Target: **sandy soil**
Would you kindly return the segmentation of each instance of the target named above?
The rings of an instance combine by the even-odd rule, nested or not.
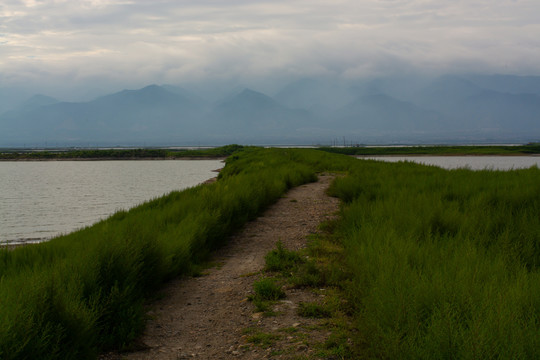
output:
[[[246,298],[252,293],[253,282],[259,278],[264,265],[264,257],[280,239],[287,249],[300,249],[306,246],[306,236],[317,231],[318,224],[334,215],[338,208],[338,200],[327,196],[325,191],[333,177],[321,174],[318,182],[304,185],[291,190],[259,218],[247,224],[243,230],[231,239],[229,243],[217,253],[213,261],[219,265],[207,270],[202,277],[180,279],[170,282],[163,291],[161,299],[152,304],[148,313],[150,318],[143,335],[138,341],[140,351],[128,353],[103,355],[101,359],[237,359],[290,358],[299,354],[308,355],[314,351],[294,333],[296,329],[310,329],[310,338],[323,340],[328,334],[323,330],[313,330],[316,320],[297,317],[295,309],[300,301],[311,301],[324,295],[301,289],[287,289],[287,298],[274,306],[279,316],[265,317],[255,312],[253,304]],[[253,331],[274,332],[278,339],[270,348],[263,348],[247,342],[249,329]]]

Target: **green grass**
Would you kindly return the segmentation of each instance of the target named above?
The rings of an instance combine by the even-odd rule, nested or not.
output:
[[[337,231],[346,249],[349,267],[353,276],[348,292],[355,309],[358,336],[355,340],[364,349],[362,357],[428,359],[451,358],[540,358],[540,216],[540,171],[535,168],[505,172],[491,171],[446,170],[407,163],[391,164],[361,161],[351,169],[351,176],[335,180],[331,192],[347,201],[342,211],[342,220]]]
[[[331,186],[330,193],[342,200],[340,219],[330,226],[333,234],[330,242],[315,244],[312,250],[323,256],[315,262],[306,261],[301,267],[305,273],[299,284],[326,284],[341,289],[346,297],[346,311],[354,316],[353,347],[349,346],[348,332],[336,330],[334,338],[323,351],[329,356],[362,358],[440,359],[444,358],[477,359],[540,359],[540,203],[540,170],[536,168],[507,171],[446,170],[412,163],[386,163],[363,160],[316,150],[244,148],[230,156],[216,183],[169,194],[113,216],[93,226],[42,244],[0,252],[0,359],[78,359],[93,358],[103,349],[127,347],[144,326],[144,302],[167,280],[182,274],[196,273],[198,266],[234,232],[283,195],[288,188],[315,180],[315,172],[330,171],[343,173]],[[296,258],[290,266],[286,250],[275,249],[277,269],[298,265]],[[536,151],[533,144],[521,151]]]
[[[314,359],[326,358],[353,359],[352,346],[352,338],[355,332],[351,324],[351,316],[350,306],[344,298],[345,294],[344,289],[337,286],[344,285],[346,281],[336,281],[336,279],[344,279],[345,274],[335,275],[344,270],[335,264],[339,264],[343,258],[344,248],[339,244],[331,232],[336,226],[335,222],[326,222],[319,226],[321,232],[311,235],[307,248],[297,251],[292,251],[284,248],[281,242],[276,243],[276,248],[267,253],[265,270],[272,278],[265,278],[266,281],[283,283],[287,286],[303,287],[304,291],[318,294],[319,302],[299,302],[296,314],[307,318],[320,319],[316,324],[301,327],[290,327],[278,329],[279,333],[288,333],[292,346],[280,351],[289,354],[297,354],[290,358]],[[272,302],[264,300],[263,309],[254,301],[256,311],[268,311]],[[303,350],[297,350],[299,341],[312,348],[313,352],[305,354]],[[312,339],[320,337],[320,332],[331,333],[325,341],[321,342]],[[246,332],[252,333],[254,328],[247,328]],[[256,281],[254,288],[259,286]]]
[[[268,271],[280,272],[284,274],[288,274],[296,267],[300,264],[304,263],[304,259],[296,252],[284,248],[282,242],[278,241],[276,245],[276,249],[269,252],[265,257],[265,270]]]
[[[281,336],[275,334],[258,332],[254,334],[247,337],[247,341],[254,344],[259,346],[262,348],[268,348],[272,346],[275,342],[281,338]]]
[[[263,278],[253,283],[254,294],[249,296],[248,299],[253,302],[257,311],[260,312],[264,312],[266,316],[272,316],[276,314],[271,311],[271,305],[278,300],[285,298],[286,295],[281,286],[275,279],[271,278]]]
[[[300,152],[293,156],[320,171],[344,171],[347,176],[337,177],[329,192],[343,200],[340,218],[332,227],[335,241],[345,247],[344,256],[324,261],[323,282],[343,288],[347,297],[348,310],[355,317],[354,358],[399,358],[412,359],[471,358],[477,359],[496,358],[528,359],[540,357],[540,200],[540,170],[535,168],[507,171],[492,171],[448,170],[410,163],[387,163],[323,155],[316,157],[313,152]],[[332,249],[331,243],[325,243],[323,253]],[[338,353],[340,346],[331,346]]]
[[[281,287],[274,279],[270,278],[264,278],[255,282],[253,286],[255,295],[253,296],[262,300],[266,300],[275,301],[284,298],[285,294]]]
[[[315,179],[315,173],[309,166],[292,161],[285,150],[246,149],[240,154],[229,158],[225,169],[216,183],[199,186],[152,200],[129,211],[122,211],[95,225],[45,243],[0,252],[0,359],[75,359],[94,358],[98,352],[108,349],[127,347],[144,326],[144,302],[167,280],[182,274],[197,273],[210,252],[223,244],[229,235],[238,229],[247,221],[254,218],[266,207],[278,199],[289,188]],[[239,166],[245,162],[254,166]]]
[[[331,317],[332,313],[330,309],[326,306],[317,303],[313,303],[301,302],[298,308],[298,314],[303,317],[312,318],[326,318]]]

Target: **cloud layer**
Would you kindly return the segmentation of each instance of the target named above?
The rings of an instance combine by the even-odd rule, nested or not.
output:
[[[263,0],[198,1],[158,0],[151,1],[61,0],[4,0],[0,6],[0,86],[26,84],[58,86],[72,85],[134,87],[152,83],[175,83],[233,79],[238,82],[263,81],[316,75],[349,78],[423,72],[489,72],[540,75],[540,20],[540,2],[533,0]]]

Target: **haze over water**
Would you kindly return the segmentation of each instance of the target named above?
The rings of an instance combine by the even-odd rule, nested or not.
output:
[[[170,192],[194,186],[216,175],[213,171],[224,166],[220,160],[153,160],[151,161],[55,161],[33,162],[0,162],[0,243],[14,242],[40,241],[63,233],[67,233],[92,224],[111,215],[118,210],[128,209],[143,202]]]

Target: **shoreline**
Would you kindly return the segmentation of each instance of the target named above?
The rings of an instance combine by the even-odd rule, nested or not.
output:
[[[0,158],[0,162],[36,162],[59,161],[161,161],[166,161],[185,160],[189,161],[204,160],[226,160],[229,156],[186,156],[184,157],[124,157],[103,157],[81,158],[74,157],[72,158]],[[523,153],[499,153],[487,154],[465,153],[436,153],[432,154],[420,153],[409,153],[407,154],[346,154],[346,155],[357,158],[384,157],[500,157],[540,157],[540,154],[534,153],[529,154]]]
[[[532,153],[534,154],[516,153],[507,154],[509,153],[492,154],[487,154],[461,153],[463,154],[455,153],[447,153],[433,154],[419,153],[417,154],[413,153],[408,154],[371,154],[367,155],[363,154],[357,155],[348,155],[348,156],[365,158],[374,157],[540,157],[540,154]]]
[[[13,241],[6,240],[5,242],[0,242],[0,251],[5,249],[10,251],[19,247],[23,247],[23,246],[40,244],[51,240],[55,238],[56,236],[49,238],[36,238],[20,239]],[[215,176],[200,183],[199,185],[206,184],[211,184],[217,181],[219,177]],[[212,170],[212,172],[219,173],[223,168]],[[46,159],[49,160],[56,160],[54,159]],[[220,160],[218,159],[211,159],[214,160]],[[65,159],[60,159],[63,160]],[[27,160],[30,161],[32,160]]]
[[[124,158],[120,157],[86,158],[14,158],[10,159],[6,158],[0,158],[0,161],[11,161],[15,162],[22,161],[123,161],[121,160],[130,161],[139,161],[146,160],[150,161],[161,160],[226,160],[227,156],[187,156],[185,157],[150,157],[146,158],[142,157],[128,157]]]

